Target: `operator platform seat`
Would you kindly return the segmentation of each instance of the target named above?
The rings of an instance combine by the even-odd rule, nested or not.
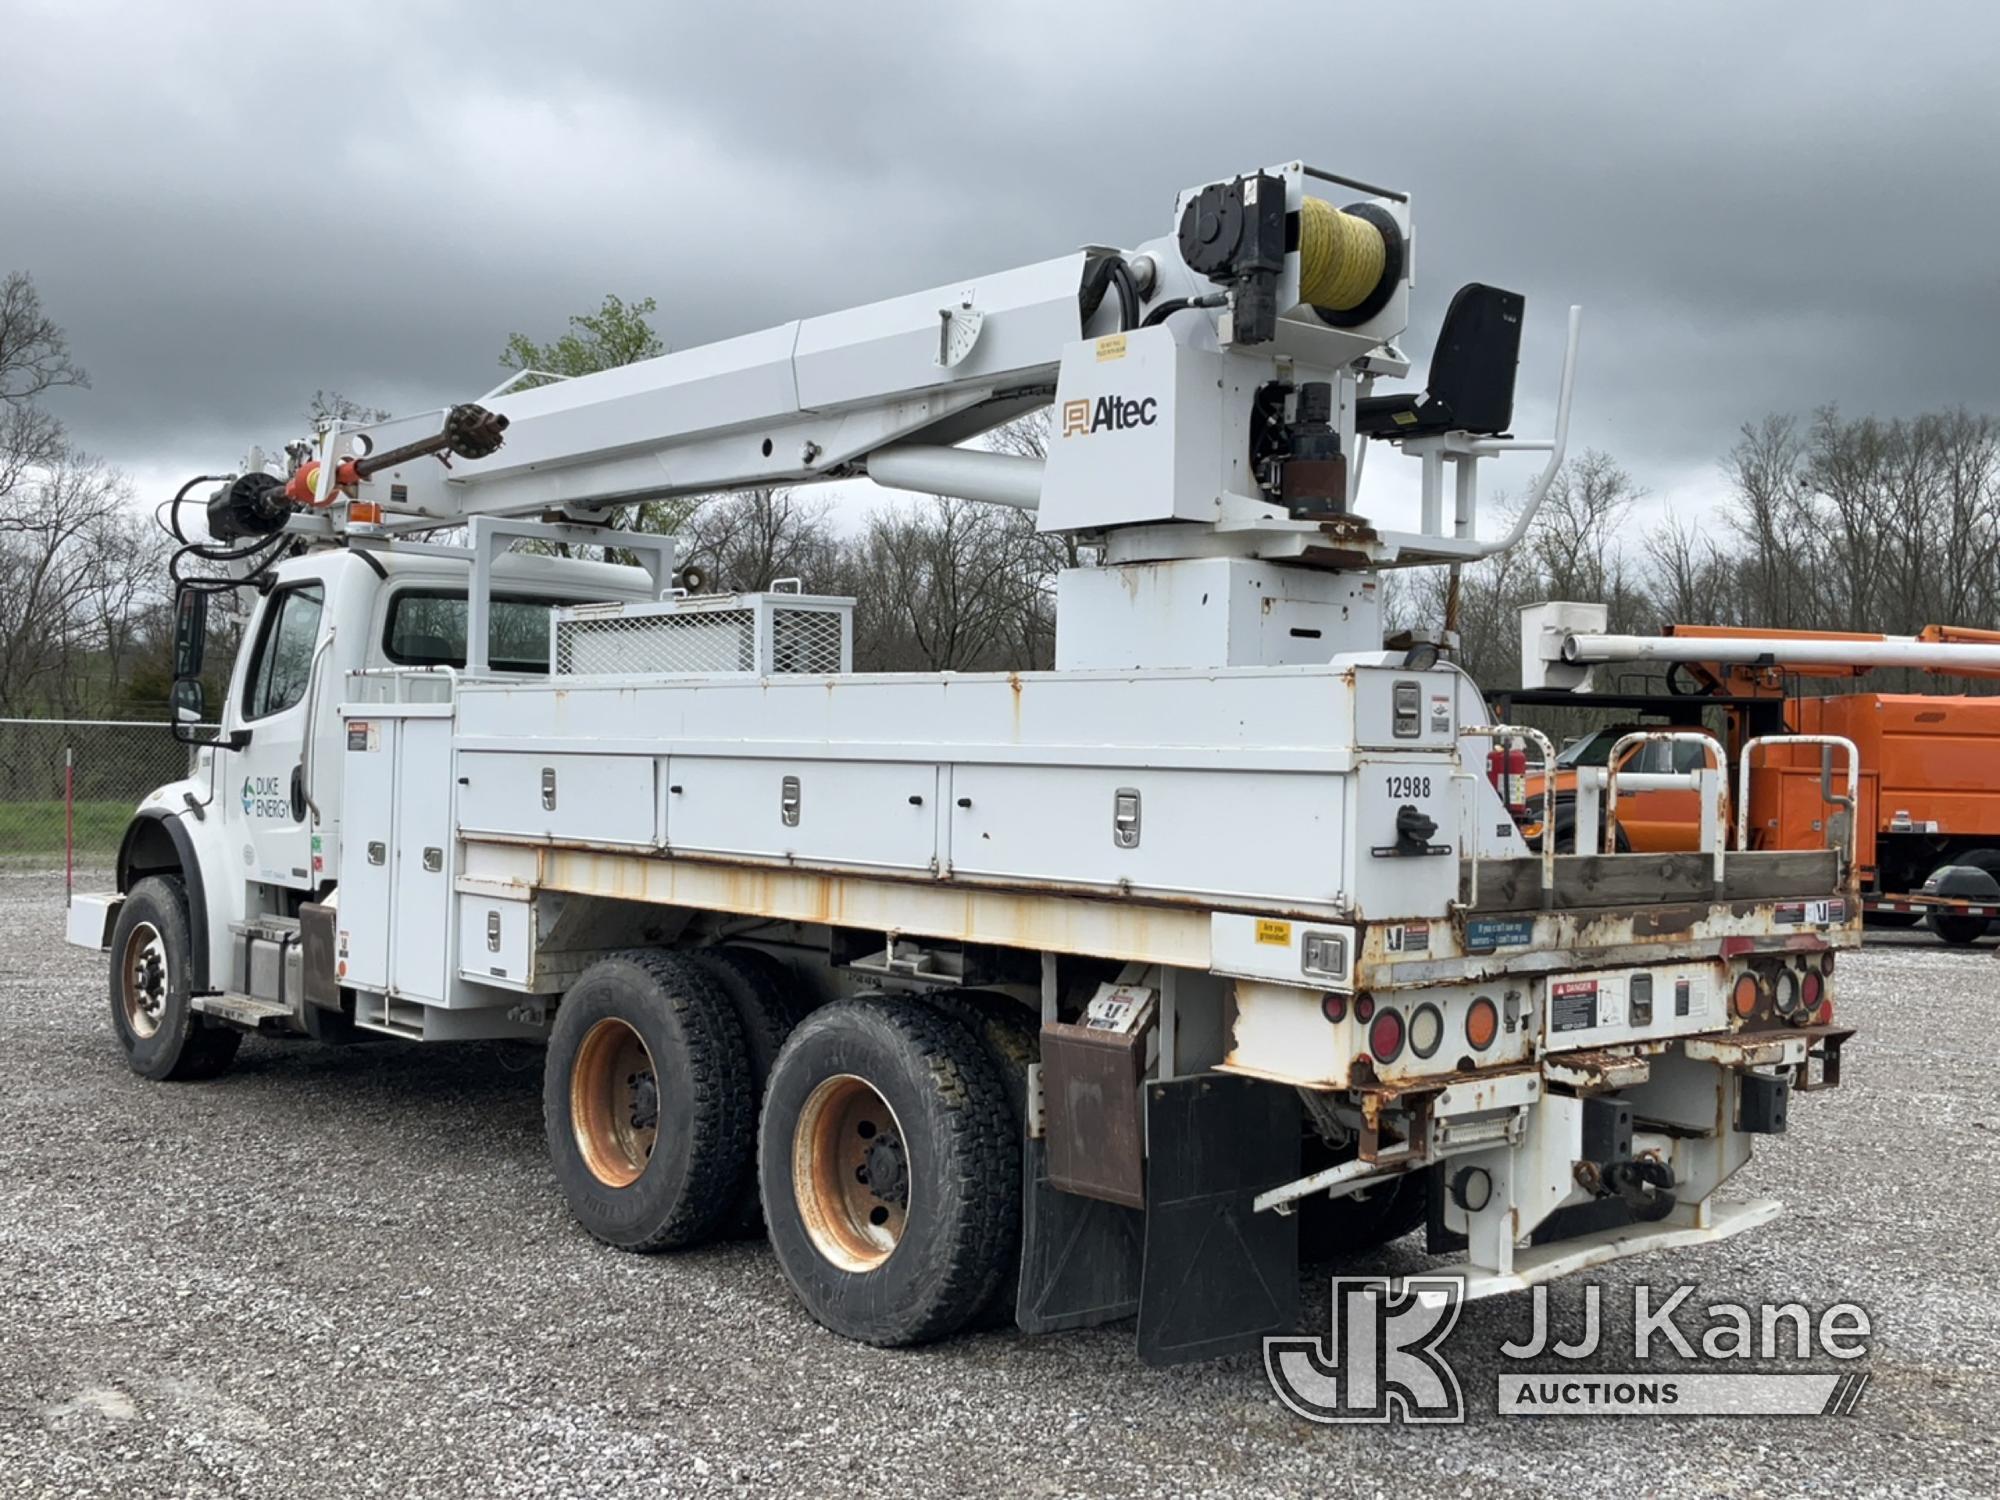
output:
[[[1471,282],[1455,292],[1442,324],[1425,392],[1361,397],[1356,402],[1356,434],[1398,442],[1457,430],[1489,436],[1502,434],[1510,426],[1525,300],[1521,294]]]

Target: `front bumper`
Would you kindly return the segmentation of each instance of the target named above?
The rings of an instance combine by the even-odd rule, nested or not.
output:
[[[65,938],[68,944],[102,952],[108,947],[113,926],[125,898],[121,893],[73,893],[67,913]]]

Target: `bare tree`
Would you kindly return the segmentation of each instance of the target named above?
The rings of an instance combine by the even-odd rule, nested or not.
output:
[[[711,588],[734,591],[766,589],[778,578],[799,578],[814,591],[828,586],[838,568],[838,545],[827,522],[831,502],[787,488],[756,488],[715,498],[700,507],[678,530],[688,546],[688,560],[702,565],[709,577]]]
[[[69,353],[63,330],[45,313],[30,279],[17,271],[0,282],[0,715],[51,706],[74,712],[117,705],[126,671],[159,630],[162,547],[144,517],[135,511],[123,476],[68,444],[59,421],[38,403],[49,389],[88,383]]]
[[[314,429],[329,421],[371,424],[389,420],[395,414],[384,408],[370,406],[352,399],[338,391],[321,388],[315,390],[308,406],[306,417],[309,426]]]
[[[65,333],[44,310],[29,275],[17,270],[0,279],[0,401],[11,407],[34,401],[50,388],[88,385],[87,375],[70,356]]]
[[[1052,652],[1053,632],[1042,589],[1044,551],[1032,529],[1032,518],[1012,510],[936,495],[920,508],[878,510],[861,537],[846,550],[846,588],[857,596],[857,664],[869,670],[1006,670],[1045,666]]]

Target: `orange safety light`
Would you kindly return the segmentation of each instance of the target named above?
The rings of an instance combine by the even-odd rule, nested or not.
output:
[[[1755,975],[1747,972],[1737,978],[1732,993],[1732,1005],[1737,1017],[1748,1018],[1754,1012],[1760,993],[1760,985]]]

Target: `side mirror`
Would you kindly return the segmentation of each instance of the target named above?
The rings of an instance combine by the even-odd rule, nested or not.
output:
[[[184,587],[176,596],[173,650],[173,674],[178,683],[183,680],[199,678],[202,672],[205,647],[207,600],[207,591]]]
[[[205,690],[199,677],[182,677],[175,682],[171,690],[169,702],[174,722],[178,725],[194,726],[202,722],[205,711]]]

